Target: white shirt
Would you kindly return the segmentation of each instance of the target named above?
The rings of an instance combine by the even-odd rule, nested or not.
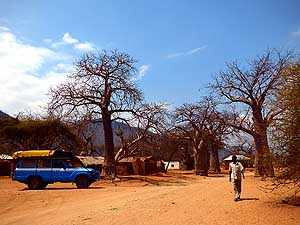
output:
[[[244,168],[240,162],[236,162],[236,163],[231,162],[229,165],[229,170],[231,173],[231,179],[234,179],[241,180],[241,176],[244,169]]]

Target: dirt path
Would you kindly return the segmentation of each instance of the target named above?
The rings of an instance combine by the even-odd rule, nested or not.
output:
[[[152,225],[166,224],[171,225],[220,224],[224,225],[241,224],[274,224],[287,225],[300,223],[300,208],[277,203],[276,199],[258,190],[258,186],[262,184],[258,179],[254,179],[250,174],[246,174],[246,178],[243,183],[242,201],[234,202],[233,198],[232,187],[228,180],[227,176],[218,176],[205,178],[181,172],[164,177],[153,176],[147,177],[124,177],[121,182],[114,183],[103,181],[93,184],[90,189],[80,190],[69,184],[57,184],[49,185],[46,190],[38,191],[28,191],[23,184],[13,182],[8,178],[0,178],[0,225],[13,224],[23,225],[36,224],[65,224],[69,225],[88,224],[99,224],[104,225],[108,224],[137,225],[147,224]]]

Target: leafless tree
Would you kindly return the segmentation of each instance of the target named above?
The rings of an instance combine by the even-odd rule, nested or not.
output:
[[[227,63],[227,70],[223,71],[215,78],[215,82],[210,86],[214,91],[218,91],[220,95],[224,97],[226,103],[237,104],[238,113],[236,113],[235,121],[230,125],[234,128],[247,133],[253,137],[256,151],[255,162],[256,175],[264,176],[262,175],[273,176],[274,172],[272,164],[272,158],[270,152],[268,141],[268,129],[274,118],[280,114],[280,110],[272,105],[272,101],[274,98],[274,91],[279,85],[281,81],[282,75],[289,65],[293,55],[291,52],[283,53],[276,50],[267,50],[265,54],[249,62],[248,67],[242,68],[237,62]]]
[[[72,125],[73,125],[76,131],[77,136],[82,140],[83,149],[81,149],[85,152],[89,152],[90,150],[94,150],[95,145],[96,133],[96,127],[95,125],[98,120],[97,120],[89,113],[88,113],[76,119],[77,120],[72,121]]]
[[[176,129],[182,133],[191,143],[193,148],[194,154],[195,173],[198,175],[208,176],[209,160],[209,150],[213,148],[213,144],[217,139],[225,130],[225,125],[224,118],[221,113],[217,111],[217,103],[209,97],[203,99],[203,101],[195,104],[186,104],[176,109],[174,117],[174,122]]]
[[[138,109],[136,111],[131,117],[124,120],[128,126],[126,126],[130,133],[126,136],[124,126],[120,127],[117,132],[120,139],[121,147],[117,153],[115,157],[116,161],[119,161],[120,159],[138,154],[142,149],[143,146],[142,143],[157,145],[156,141],[157,142],[161,134],[162,130],[166,129],[166,122],[167,110],[165,104],[144,104]]]
[[[75,72],[69,75],[66,83],[61,84],[50,90],[51,100],[49,104],[49,112],[67,115],[76,109],[78,111],[82,110],[87,111],[93,114],[100,114],[103,122],[105,150],[105,160],[103,170],[105,176],[114,179],[116,174],[115,169],[115,159],[112,122],[115,117],[120,117],[120,113],[130,113],[134,112],[137,105],[139,105],[142,99],[142,94],[135,84],[133,77],[137,70],[134,65],[136,61],[126,53],[122,53],[117,51],[104,51],[97,53],[90,53],[83,56],[75,63]]]

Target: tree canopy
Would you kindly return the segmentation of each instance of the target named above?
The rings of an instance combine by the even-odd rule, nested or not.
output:
[[[0,140],[1,144],[7,146],[5,147],[14,151],[18,150],[41,149],[53,149],[62,148],[66,150],[73,151],[80,149],[80,143],[76,135],[72,131],[70,127],[58,120],[48,119],[43,120],[22,120],[0,121]]]

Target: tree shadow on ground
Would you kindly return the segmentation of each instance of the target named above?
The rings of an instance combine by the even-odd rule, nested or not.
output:
[[[211,178],[221,178],[228,177],[228,175],[220,174],[214,173],[216,174],[209,174],[208,177]]]
[[[299,208],[300,204],[300,196],[291,196],[293,197],[286,198],[281,201],[282,204],[292,205],[294,206],[298,206]]]
[[[185,173],[178,174],[168,173],[166,174],[158,174],[146,176],[137,175],[125,176],[120,176],[120,181],[121,183],[126,182],[140,182],[145,184],[143,186],[151,185],[154,186],[184,186],[188,185],[191,181],[193,181],[197,179],[197,177],[189,176],[192,174],[188,173],[184,174]]]

